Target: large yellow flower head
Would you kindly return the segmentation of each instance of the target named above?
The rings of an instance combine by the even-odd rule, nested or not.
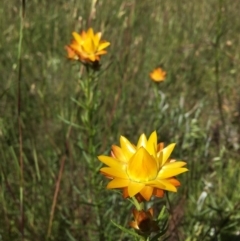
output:
[[[66,46],[65,47],[68,53],[68,58],[81,61],[81,62],[86,63],[91,63],[100,60],[100,56],[107,53],[108,52],[104,49],[107,48],[110,44],[111,43],[100,39],[102,35],[101,32],[94,34],[93,28],[89,28],[87,32],[83,31],[79,35],[76,31],[72,33],[74,39],[70,45]]]
[[[175,144],[171,144],[164,148],[162,143],[157,144],[157,134],[155,130],[150,136],[148,141],[144,133],[141,135],[136,146],[128,141],[129,140],[122,136],[120,138],[120,147],[113,145],[112,148],[112,156],[104,156],[102,155],[97,158],[109,167],[100,168],[101,173],[112,180],[107,185],[107,189],[123,189],[123,194],[124,198],[136,196],[139,200],[150,200],[151,196],[154,195],[158,197],[162,197],[164,193],[164,190],[176,192],[178,190],[175,188],[181,184],[174,176],[189,170],[183,167],[187,164],[185,162],[172,160],[169,157],[174,148]]]

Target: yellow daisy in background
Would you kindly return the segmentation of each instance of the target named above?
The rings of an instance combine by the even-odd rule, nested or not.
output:
[[[131,212],[133,212],[134,220],[129,223],[130,226],[139,232],[144,234],[148,234],[152,232],[157,232],[159,229],[157,221],[154,221],[153,218],[153,208],[151,208],[146,211],[143,210],[139,211],[135,209]]]
[[[111,43],[104,40],[101,40],[101,36],[102,36],[101,32],[94,34],[93,28],[89,28],[87,32],[83,31],[79,35],[76,31],[72,33],[74,39],[70,45],[65,46],[66,51],[67,49],[68,57],[69,59],[78,60],[84,63],[89,63],[93,62],[98,61],[100,60],[100,56],[105,54],[108,52],[105,50],[110,44]]]
[[[161,82],[165,80],[166,76],[167,73],[164,71],[159,67],[159,68],[154,69],[149,75],[151,79],[155,82]]]
[[[109,189],[122,189],[124,198],[136,196],[139,201],[146,200],[150,200],[151,196],[154,195],[158,197],[162,197],[165,191],[163,190],[175,192],[178,190],[175,188],[181,184],[174,176],[189,170],[183,167],[187,164],[182,161],[177,161],[169,159],[170,155],[176,144],[171,144],[164,148],[162,143],[157,144],[157,134],[155,130],[150,136],[148,140],[144,134],[142,134],[139,139],[137,145],[130,143],[128,139],[122,136],[120,138],[120,147],[113,145],[111,156],[106,156],[102,155],[97,158],[107,166],[100,169],[100,172],[111,180],[106,187]]]

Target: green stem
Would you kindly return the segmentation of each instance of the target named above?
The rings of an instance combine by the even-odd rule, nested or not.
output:
[[[90,161],[90,168],[93,169],[94,167],[94,161],[93,161],[96,155],[94,145],[93,147],[94,135],[94,126],[92,118],[93,114],[93,109],[94,101],[95,101],[93,97],[94,95],[94,76],[91,70],[87,67],[87,73],[86,90],[86,105],[87,107],[85,111],[86,111],[86,115],[88,123],[86,123],[87,137],[88,137],[87,150],[91,160]]]
[[[93,119],[94,105],[97,100],[96,99],[95,91],[96,88],[94,71],[87,66],[86,65],[87,74],[87,78],[85,84],[84,92],[85,96],[85,103],[86,107],[84,111],[86,113],[84,113],[86,118],[85,127],[87,139],[87,144],[86,149],[89,161],[88,162],[90,173],[89,173],[91,177],[91,181],[89,189],[91,192],[89,193],[91,201],[92,199],[95,207],[95,210],[98,221],[99,236],[99,240],[105,240],[105,238],[102,221],[101,210],[100,206],[97,202],[97,198],[99,195],[97,186],[98,187],[97,183],[98,181],[95,174],[96,167],[96,163],[95,160],[97,155],[95,145],[94,147],[95,133],[95,127],[93,121]]]
[[[134,205],[138,211],[140,211],[144,209],[144,203],[143,202],[139,203],[137,199],[133,196],[132,199]]]
[[[154,106],[156,114],[157,113],[159,112],[159,100],[161,100],[161,99],[158,92],[159,91],[158,88],[159,84],[157,83],[153,83],[153,85],[154,97],[155,97],[153,101],[154,101]]]

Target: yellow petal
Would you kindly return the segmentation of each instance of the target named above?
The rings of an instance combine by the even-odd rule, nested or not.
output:
[[[100,51],[106,48],[110,45],[110,42],[102,41],[101,42],[98,47],[98,51]]]
[[[165,169],[160,170],[160,171],[158,175],[157,179],[164,179],[168,178],[173,177],[184,172],[188,171],[188,169],[186,168],[177,168],[175,169],[171,169],[163,170]]]
[[[166,180],[158,180],[161,184],[165,186],[164,189],[165,190],[175,192],[177,192],[177,190],[175,186],[171,183]]]
[[[128,161],[125,156],[121,148],[115,145],[112,145],[112,152],[114,156],[114,158],[115,158],[123,162],[127,162]]]
[[[82,39],[80,35],[76,32],[73,32],[72,34],[77,43],[80,45],[82,44]]]
[[[105,164],[110,167],[112,167],[116,169],[121,169],[119,170],[123,169],[124,166],[123,163],[122,163],[117,160],[113,158],[108,156],[105,156],[101,155],[103,156],[98,156],[98,159]]]
[[[92,28],[89,28],[87,32],[88,33],[86,33],[88,38],[93,39],[94,37],[94,33]]]
[[[140,193],[144,198],[145,200],[149,201],[152,195],[153,191],[153,187],[149,186],[145,186],[140,192]]]
[[[156,157],[157,143],[157,134],[155,130],[150,136],[147,142],[147,150],[151,156],[152,154],[155,158]]]
[[[160,189],[166,190],[170,191],[175,192],[177,191],[176,187],[171,183],[166,180],[158,180],[160,179],[153,181],[151,182],[151,186],[156,187]]]
[[[109,189],[120,188],[127,187],[129,184],[129,180],[117,178],[115,179],[114,179],[108,183],[107,188]]]
[[[120,139],[120,144],[124,154],[128,160],[131,158],[136,151],[136,149],[128,140],[128,139],[123,136],[121,136]]]
[[[96,55],[103,55],[107,53],[107,51],[103,50],[96,52]]]
[[[186,162],[178,161],[174,162],[172,162],[166,163],[163,167],[162,165],[162,169],[165,169],[163,170],[173,168],[178,168],[182,167],[186,165]]]
[[[141,183],[133,182],[130,181],[128,187],[128,193],[130,197],[132,197],[136,195],[138,193],[144,188],[145,184]]]
[[[88,57],[92,62],[96,61],[96,55],[94,54],[90,54],[92,55],[88,55]]]
[[[137,144],[137,148],[138,150],[141,146],[142,147],[146,148],[147,144],[147,139],[145,135],[146,134],[142,134],[139,139]]]
[[[161,180],[156,179],[154,180],[153,180],[146,182],[146,185],[149,186],[156,187],[160,189],[165,189],[165,185],[163,184],[161,184],[163,183],[159,181]]]
[[[114,177],[116,177],[124,179],[128,179],[128,177],[126,173],[122,170],[117,169],[109,167],[104,167],[100,169],[100,171],[106,174],[110,177],[116,178]]]
[[[160,152],[160,156],[159,161],[160,167],[163,166],[170,156],[176,144],[174,143],[173,143],[169,145],[162,150]]]
[[[127,168],[127,173],[130,179],[139,182],[144,182],[150,180],[155,179],[158,173],[156,160],[148,153],[144,147],[140,147],[137,151],[132,157],[129,161]]]
[[[93,42],[92,39],[88,38],[89,39],[86,39],[82,45],[82,47],[84,50],[86,52],[90,54],[96,53],[95,52],[95,47]]]
[[[102,36],[101,32],[99,32],[95,34],[94,38],[94,42],[95,46],[100,46],[100,42],[99,44],[101,38],[101,34]]]
[[[81,56],[85,53],[83,53],[83,49],[82,49],[81,45],[80,45],[76,42],[72,43],[70,46],[76,53],[79,57],[83,57]]]

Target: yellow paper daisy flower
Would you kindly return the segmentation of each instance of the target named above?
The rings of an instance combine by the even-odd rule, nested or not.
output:
[[[161,82],[165,80],[166,76],[166,72],[164,71],[160,68],[157,68],[153,70],[149,75],[151,79],[155,82]]]
[[[148,141],[144,133],[141,135],[136,146],[128,141],[129,140],[122,136],[120,138],[120,147],[113,145],[112,148],[112,152],[111,156],[99,156],[98,159],[108,166],[100,169],[101,173],[112,180],[107,185],[107,189],[123,189],[123,194],[124,198],[136,196],[140,201],[144,199],[149,200],[153,194],[158,197],[162,197],[165,191],[163,190],[175,192],[178,190],[175,188],[181,184],[174,176],[189,170],[183,167],[187,164],[181,161],[177,161],[169,159],[170,155],[176,144],[171,144],[164,148],[162,143],[157,144],[157,134],[155,130],[150,136]]]
[[[100,60],[100,56],[105,54],[108,52],[104,49],[107,48],[110,44],[111,43],[104,40],[101,40],[101,36],[102,36],[101,32],[94,34],[93,28],[89,28],[87,32],[83,31],[79,35],[76,31],[72,33],[74,39],[70,45],[64,47],[67,51],[69,60],[70,59],[79,60],[84,63],[89,63],[93,62],[98,61]]]

